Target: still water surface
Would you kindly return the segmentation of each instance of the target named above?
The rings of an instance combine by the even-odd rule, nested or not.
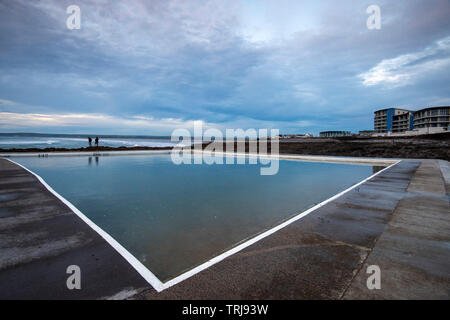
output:
[[[25,157],[13,159],[39,175],[60,194],[72,203],[89,218],[119,242],[155,274],[161,281],[165,281],[204,262],[243,241],[266,230],[370,176],[376,169],[371,166],[359,165],[289,161],[281,160],[278,174],[271,176],[260,176],[260,165],[176,165],[171,162],[170,155],[132,155],[128,156],[74,157],[51,157],[45,158]]]

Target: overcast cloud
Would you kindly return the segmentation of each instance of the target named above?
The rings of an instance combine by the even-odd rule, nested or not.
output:
[[[450,104],[450,2],[446,0],[416,1],[363,1],[175,0],[131,0],[125,1],[89,0],[20,0],[0,1],[0,132],[16,131],[80,133],[84,132],[167,135],[175,128],[188,127],[196,120],[221,128],[279,128],[281,132],[318,132],[324,130],[356,130],[372,129],[373,110],[394,106],[412,108]],[[68,30],[66,26],[66,8],[73,3],[81,7],[81,30]],[[366,8],[372,4],[380,5],[382,26],[380,30],[368,30]]]

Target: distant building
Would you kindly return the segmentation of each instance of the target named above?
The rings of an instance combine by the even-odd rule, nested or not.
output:
[[[296,133],[295,138],[309,138],[313,136],[312,134],[307,133],[305,134],[297,134]]]
[[[322,137],[338,137],[351,136],[352,134],[351,132],[347,131],[323,131],[325,132],[320,132],[319,136]]]
[[[413,124],[414,112],[409,110],[404,109],[392,108],[389,108],[380,110],[374,112],[374,129],[375,133],[401,132],[408,131],[413,129]]]
[[[450,124],[450,106],[440,106],[438,107],[431,107],[419,110],[414,113],[414,130],[432,132],[447,131]]]
[[[375,134],[383,134],[400,133],[413,134],[434,133],[447,131],[450,123],[450,106],[440,106],[438,107],[430,107],[415,111],[405,110],[407,109],[390,108],[378,110],[374,112],[374,128]]]
[[[308,138],[313,137],[313,134],[307,133],[305,134],[289,134],[281,134],[278,136],[280,139],[284,139],[301,138]]]
[[[360,130],[358,134],[361,136],[370,136],[376,132],[375,130]]]

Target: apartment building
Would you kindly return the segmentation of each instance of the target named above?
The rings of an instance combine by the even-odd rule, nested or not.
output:
[[[396,108],[390,108],[378,110],[374,112],[374,130],[375,134],[386,133],[397,133],[410,132],[414,131],[416,133],[430,133],[447,131],[450,123],[450,106],[438,106],[436,107],[430,107],[414,111]]]
[[[338,137],[351,136],[352,134],[351,132],[347,131],[323,131],[325,132],[320,132],[319,135],[321,137],[328,137],[326,138],[334,137]]]
[[[450,124],[450,106],[439,106],[437,107],[431,107],[419,110],[414,113],[414,130],[425,131],[447,131]]]
[[[389,108],[385,109],[382,109],[374,112],[374,129],[375,133],[400,132],[408,131],[413,129],[413,124],[414,112],[409,110],[396,108]]]

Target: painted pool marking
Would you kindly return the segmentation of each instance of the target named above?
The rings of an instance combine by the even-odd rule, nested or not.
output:
[[[221,254],[198,266],[168,281],[163,284],[165,289],[166,289],[208,268],[213,265],[238,252],[263,239],[281,229],[304,217],[310,213],[330,202],[338,198],[344,194],[369,180],[384,171],[398,164],[401,160],[396,162],[354,185],[345,190],[322,202],[276,226],[258,235],[235,247]]]
[[[220,152],[216,151],[212,152],[208,151],[201,151],[191,150],[192,153],[203,153],[208,155],[221,156],[246,157],[253,157],[271,159],[299,161],[314,162],[327,162],[349,164],[362,164],[371,165],[369,164],[389,165],[399,161],[402,159],[384,158],[366,158],[350,157],[328,156],[306,155],[300,155],[280,154],[276,155],[268,154],[255,154],[232,152]],[[27,153],[0,153],[0,157],[8,158],[13,157],[36,157],[45,155],[46,156],[110,156],[133,155],[167,154],[172,153],[170,148],[166,150],[144,150],[122,151],[69,152]]]
[[[15,164],[29,172],[35,176],[47,189],[49,191],[65,204],[79,217],[86,223],[104,239],[123,257],[131,264],[134,268],[153,288],[159,292],[163,290],[164,286],[162,282],[147,268],[138,260],[126,249],[111,236],[93,222],[71,203],[57,192],[44,181],[45,180],[32,171],[18,163],[10,159],[4,158],[7,160]]]
[[[390,165],[356,184],[310,208],[306,210],[278,225],[254,237],[227,251],[172,279],[163,283],[146,267],[138,260],[126,249],[111,236],[93,222],[71,203],[52,188],[37,174],[20,164],[10,159],[6,158],[5,159],[19,166],[32,174],[53,194],[65,204],[105,240],[135,268],[135,269],[158,293],[187,279],[234,254],[265,238],[270,235],[300,219],[319,208],[332,201],[360,185],[371,179],[377,175],[401,162],[401,160],[396,160]],[[296,156],[289,156],[289,159],[295,160]],[[375,159],[366,159],[375,162]],[[345,158],[339,160],[344,162]],[[288,160],[286,157],[284,160]]]

